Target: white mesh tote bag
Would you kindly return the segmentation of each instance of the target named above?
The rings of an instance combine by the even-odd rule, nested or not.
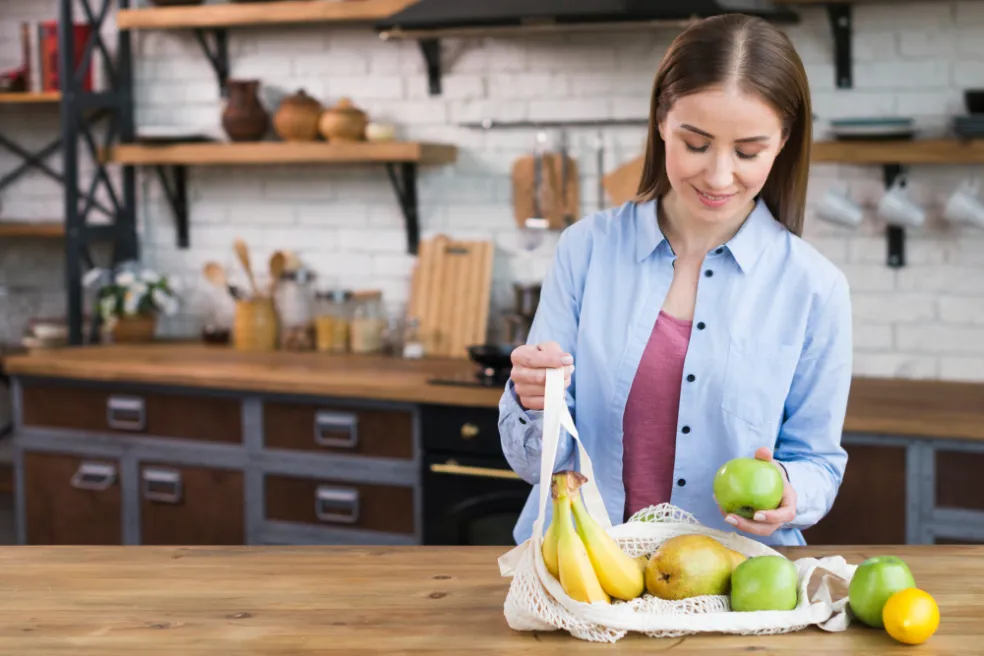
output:
[[[834,581],[839,580],[838,588],[845,591],[856,568],[839,556],[795,559],[798,581],[798,600],[794,610],[733,612],[727,595],[707,595],[671,602],[646,593],[630,601],[612,600],[612,604],[579,602],[569,597],[559,581],[547,571],[541,548],[544,532],[544,520],[561,428],[565,428],[575,441],[579,456],[580,472],[587,480],[580,489],[586,510],[630,556],[650,555],[668,538],[686,534],[705,534],[748,557],[779,554],[772,548],[737,533],[715,530],[702,525],[691,515],[667,503],[639,511],[625,523],[613,527],[594,479],[591,461],[581,442],[565,401],[563,368],[547,371],[544,410],[538,515],[530,538],[499,558],[501,575],[512,578],[504,606],[506,621],[513,630],[531,631],[563,630],[580,639],[598,642],[615,642],[632,630],[653,637],[671,637],[704,632],[756,635],[795,631],[815,624],[828,631],[843,631],[849,624],[846,591],[833,598]],[[822,580],[811,598],[806,591],[815,573]]]

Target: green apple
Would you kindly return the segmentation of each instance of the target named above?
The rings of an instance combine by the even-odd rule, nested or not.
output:
[[[884,605],[891,595],[901,590],[916,587],[915,581],[907,564],[900,557],[888,555],[868,558],[858,567],[849,584],[849,602],[852,613],[864,623],[871,627],[884,628],[882,613]]]
[[[748,559],[739,564],[732,573],[730,598],[732,610],[740,612],[774,610],[786,611],[794,609],[797,604],[798,594],[797,590],[798,578],[796,567],[790,560],[781,556],[756,556]]]
[[[782,475],[773,463],[753,458],[735,458],[722,465],[716,473],[713,482],[714,495],[720,507],[729,514],[735,514],[751,520],[757,510],[772,510],[778,507],[782,499],[784,484]]]

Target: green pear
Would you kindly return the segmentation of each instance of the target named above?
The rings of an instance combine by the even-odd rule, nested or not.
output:
[[[798,577],[795,565],[783,556],[756,556],[748,559],[738,565],[734,570],[731,577],[731,607],[733,611],[741,612],[771,610],[791,610],[796,607],[798,596],[797,589]]]
[[[705,595],[724,595],[728,593],[732,568],[732,560],[726,548],[719,542],[708,536],[694,534],[677,536],[665,541],[650,558],[645,571],[646,590],[656,597],[669,600],[676,600]]]
[[[900,557],[888,555],[868,558],[858,567],[849,584],[849,603],[852,613],[866,625],[877,628],[884,628],[882,613],[884,605],[892,594],[901,590],[916,587],[915,581],[907,564]]]
[[[713,485],[714,496],[722,510],[729,514],[735,514],[751,520],[757,510],[772,510],[778,507],[782,499],[784,484],[782,475],[773,463],[753,458],[735,458],[722,465],[715,474]]]

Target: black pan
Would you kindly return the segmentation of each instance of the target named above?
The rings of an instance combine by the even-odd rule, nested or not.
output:
[[[507,344],[487,344],[470,346],[467,348],[470,359],[474,362],[484,368],[489,368],[499,371],[508,371],[511,367],[511,353],[517,347]]]

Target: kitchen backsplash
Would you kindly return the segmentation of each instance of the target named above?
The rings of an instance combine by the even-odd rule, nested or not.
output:
[[[444,41],[443,95],[429,97],[422,58],[415,43],[382,43],[370,29],[306,27],[230,31],[230,61],[234,78],[259,78],[267,103],[301,88],[328,104],[347,96],[376,119],[397,123],[400,137],[454,143],[460,148],[456,165],[420,169],[420,223],[425,237],[441,232],[460,238],[494,239],[497,247],[490,329],[493,340],[503,333],[502,313],[512,305],[511,282],[518,276],[535,276],[547,267],[552,241],[531,257],[520,255],[521,241],[513,218],[510,172],[514,160],[533,151],[535,130],[474,129],[457,124],[484,120],[645,118],[653,73],[674,32],[670,30]],[[319,285],[382,289],[393,311],[407,300],[414,257],[406,254],[403,219],[384,170],[370,167],[262,167],[248,168],[190,167],[191,249],[177,250],[173,221],[155,176],[140,175],[138,209],[144,259],[149,266],[180,274],[191,290],[182,313],[163,326],[172,335],[196,335],[207,300],[199,271],[209,258],[232,264],[232,239],[244,237],[262,262],[274,248],[292,249],[319,274]],[[981,174],[980,167],[914,167],[909,171],[910,191],[931,213],[925,227],[909,231],[904,269],[888,269],[883,225],[871,219],[852,231],[808,217],[805,237],[844,270],[852,283],[857,374],[984,381],[984,231],[952,228],[939,215],[943,200],[965,179]],[[803,8],[803,23],[787,28],[806,64],[812,87],[819,138],[831,118],[890,114],[912,116],[927,133],[943,132],[954,114],[964,113],[962,89],[984,86],[984,3],[939,1],[856,7],[854,90],[835,90],[830,28],[823,8]],[[138,126],[179,125],[220,135],[221,102],[213,73],[191,33],[149,32],[135,34],[137,118]],[[1,300],[0,341],[16,338],[27,314],[58,310],[61,246],[20,241],[0,247],[0,285],[16,279],[18,287]],[[810,188],[811,204],[834,184],[847,183],[854,198],[871,210],[885,188],[880,167],[814,165]],[[60,208],[60,188],[45,178],[33,174],[3,193],[0,220],[15,205],[21,216],[47,217]],[[597,131],[583,128],[568,130],[568,146],[580,170],[581,215],[598,208]],[[53,16],[55,6],[40,14],[31,0],[7,0],[0,21],[0,56],[16,61],[18,21]],[[604,173],[639,155],[645,127],[603,129]],[[58,121],[1,108],[3,129],[36,143],[48,140]],[[15,162],[0,152],[0,174]],[[39,300],[11,302],[13,294]]]

